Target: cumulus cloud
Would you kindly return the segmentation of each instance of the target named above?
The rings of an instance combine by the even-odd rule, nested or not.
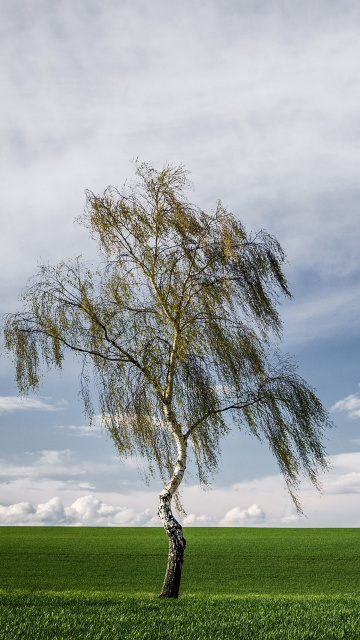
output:
[[[116,506],[108,504],[93,495],[87,495],[77,499],[69,506],[65,508],[59,497],[54,497],[47,502],[34,506],[28,502],[23,502],[7,506],[0,505],[0,525],[21,525],[98,526],[155,526],[159,524],[158,519],[151,515],[149,508],[142,511],[132,508]]]
[[[330,471],[326,476],[324,480],[323,486],[325,494],[340,494],[344,495],[349,494],[360,494],[360,452],[353,452],[351,453],[345,453],[332,456],[330,460],[332,467]]]
[[[284,509],[283,514],[281,518],[281,523],[284,524],[291,524],[299,521],[300,517],[296,511],[296,509],[294,505],[289,506],[288,504]]]
[[[34,519],[40,523],[45,524],[62,524],[66,519],[65,510],[61,501],[57,496],[45,503],[39,504],[34,514]]]
[[[204,514],[198,516],[194,513],[186,515],[182,522],[183,526],[194,526],[198,527],[204,526],[202,527],[217,526],[217,519],[216,519]]]
[[[150,513],[149,507],[142,511],[137,511],[133,508],[115,506],[107,504],[92,495],[88,495],[78,499],[66,510],[67,518],[73,518],[77,524],[89,524],[105,526],[145,526],[153,525],[154,523],[158,524],[157,518],[153,518]]]
[[[255,503],[246,509],[241,510],[239,507],[235,507],[228,511],[226,513],[224,517],[220,522],[220,526],[226,526],[230,527],[241,526],[251,526],[263,523],[266,517],[265,513],[262,509],[258,504]]]
[[[343,399],[338,401],[331,407],[331,411],[347,411],[348,417],[353,418],[360,418],[360,394],[359,392],[355,394],[351,394]]]
[[[9,396],[0,396],[0,413],[6,413],[18,411],[34,410],[43,411],[57,411],[62,409],[62,407],[57,405],[51,404],[43,399],[31,397]]]
[[[22,502],[7,506],[0,505],[0,524],[6,524],[10,525],[27,523],[31,519],[33,518],[36,513],[36,510],[30,502]]]
[[[307,482],[300,487],[300,498],[307,518],[299,517],[289,500],[280,474],[253,479],[227,487],[216,487],[210,492],[205,492],[195,485],[184,487],[183,496],[188,515],[182,521],[185,527],[214,526],[238,527],[249,526],[294,526],[298,527],[319,526],[359,526],[360,462],[360,451],[331,456],[331,470],[322,477],[323,491],[322,496]],[[111,490],[102,491],[89,482],[97,465],[93,461],[89,466],[86,475],[61,475],[57,472],[72,453],[45,451],[40,453],[36,476],[31,468],[14,468],[2,486],[2,498],[3,504],[0,508],[0,524],[5,525],[13,524],[79,526],[161,526],[156,514],[158,491],[122,485],[119,477],[112,476]],[[102,464],[100,474],[109,474],[109,465]],[[54,476],[50,476],[51,462],[55,472]],[[266,504],[266,514],[261,506]],[[39,474],[42,466],[44,475]],[[251,505],[246,508],[237,505]]]
[[[150,508],[141,509],[111,504],[92,494],[77,498],[68,506],[64,506],[63,501],[58,497],[54,497],[46,502],[35,505],[29,502],[21,502],[6,506],[0,504],[0,525],[94,526],[160,526],[160,522],[157,516],[151,513]],[[183,520],[183,526],[252,526],[262,524],[265,519],[265,513],[258,504],[253,504],[247,509],[241,510],[236,507],[227,512],[223,519],[219,521],[219,517],[211,517],[205,514],[197,515],[193,513],[186,516]]]

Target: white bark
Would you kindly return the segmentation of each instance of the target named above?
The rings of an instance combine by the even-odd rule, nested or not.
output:
[[[160,494],[158,513],[169,540],[169,551],[168,562],[162,590],[160,597],[172,597],[177,598],[179,591],[183,558],[186,542],[183,536],[181,524],[173,517],[171,506],[171,501],[182,480],[186,468],[187,446],[183,435],[178,429],[174,432],[174,423],[171,419],[170,412],[165,409],[164,412],[169,421],[173,422],[173,432],[177,446],[177,460],[174,471],[170,480]]]

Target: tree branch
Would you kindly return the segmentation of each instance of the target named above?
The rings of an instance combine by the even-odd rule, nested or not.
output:
[[[186,442],[191,435],[196,429],[201,424],[211,416],[216,414],[225,412],[232,409],[243,409],[258,403],[266,398],[259,396],[254,399],[243,403],[236,403],[220,409],[215,409],[208,412],[194,423],[188,430],[184,436]]]

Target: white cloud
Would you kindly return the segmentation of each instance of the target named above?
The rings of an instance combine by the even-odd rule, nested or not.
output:
[[[90,424],[77,426],[78,425],[58,425],[56,428],[62,429],[70,431],[71,435],[82,437],[100,437],[101,433],[105,430],[104,422],[103,418],[101,414],[98,414],[93,417],[91,425]]]
[[[39,451],[40,455],[37,461],[37,465],[41,467],[46,467],[50,468],[55,469],[59,466],[62,466],[67,463],[71,455],[71,451],[68,449],[64,450],[45,450]]]
[[[123,492],[121,482],[121,470],[111,492],[100,491],[91,483],[92,473],[107,474],[112,464],[98,464],[94,460],[86,467],[73,462],[69,452],[49,452],[40,453],[35,461],[37,468],[36,474],[29,468],[14,467],[0,487],[3,505],[0,509],[0,524],[47,524],[109,526],[162,526],[156,514],[159,490],[133,487]],[[182,520],[183,526],[265,526],[274,527],[285,526],[308,527],[360,526],[359,498],[360,492],[360,452],[333,455],[330,460],[332,466],[330,472],[323,475],[323,493],[319,494],[310,484],[304,482],[300,487],[299,494],[306,518],[297,515],[284,486],[284,482],[280,474],[244,481],[228,487],[217,487],[205,492],[195,485],[185,486],[183,490],[183,503],[189,515]],[[67,459],[69,463],[70,473],[60,474],[57,470],[65,465]],[[39,471],[42,465],[47,473],[42,476]],[[50,471],[52,462],[54,467],[54,476]],[[81,469],[73,473],[73,466]]]
[[[43,411],[58,411],[62,409],[62,406],[55,405],[45,401],[38,398],[31,397],[9,396],[0,396],[0,413],[6,413],[18,411],[34,410]]]
[[[211,519],[211,526],[260,526],[277,527],[285,526],[312,527],[360,526],[359,496],[360,492],[360,451],[330,456],[330,470],[320,476],[323,491],[319,493],[309,482],[303,481],[299,488],[299,497],[305,516],[298,515],[288,495],[282,476],[278,474],[246,480],[227,487],[213,487],[212,491],[204,492],[194,486],[183,488],[183,501],[191,519],[190,525],[199,526],[196,519],[199,514],[204,514]],[[251,509],[233,505],[252,505]],[[266,513],[266,519],[262,519],[261,511]]]
[[[51,13],[43,0],[32,11],[15,9],[12,2],[3,11],[2,47],[4,99],[2,103],[4,173],[3,205],[8,212],[2,230],[2,260],[10,279],[30,275],[39,255],[55,261],[82,249],[88,238],[72,225],[73,216],[83,208],[83,188],[102,189],[109,183],[121,184],[129,174],[128,159],[137,155],[161,165],[164,161],[185,162],[193,172],[197,189],[212,207],[219,196],[235,210],[250,211],[249,217],[264,226],[277,227],[289,251],[291,262],[333,265],[345,270],[354,260],[357,234],[348,232],[357,223],[357,211],[321,211],[313,199],[342,188],[350,192],[358,181],[358,64],[360,48],[358,29],[359,10],[355,3],[340,8],[334,3],[301,3],[299,10],[270,0],[258,11],[249,3],[201,3],[151,2],[151,12],[145,4],[109,1],[87,8],[61,1]],[[273,204],[276,213],[263,213]],[[9,297],[18,289],[9,285]],[[294,202],[301,202],[300,211],[294,208]]]
[[[296,509],[294,505],[286,505],[284,509],[283,514],[281,518],[281,523],[287,525],[287,524],[291,524],[298,523],[298,522],[300,518],[299,514],[296,511]]]
[[[72,451],[68,449],[63,450],[43,450],[39,451],[34,454],[26,454],[29,460],[29,464],[18,464],[8,461],[0,459],[0,478],[6,481],[17,478],[31,478],[34,480],[43,480],[47,478],[65,477],[69,479],[74,476],[83,476],[86,472],[86,466],[78,463],[74,463]]]
[[[69,507],[65,507],[59,497],[55,497],[44,503],[34,506],[28,502],[23,502],[7,506],[0,506],[0,525],[37,525],[100,526],[155,526],[159,524],[156,518],[151,515],[149,507],[142,512],[132,508],[110,505],[92,495],[88,495],[78,498]]]
[[[61,501],[58,497],[55,497],[43,504],[39,504],[34,514],[34,521],[38,522],[42,524],[65,524],[66,522],[65,510]]]
[[[21,502],[16,504],[5,506],[0,505],[0,523],[12,525],[13,524],[21,524],[26,523],[29,519],[33,518],[36,513],[36,510],[31,503],[27,502]]]
[[[136,511],[134,508],[121,507],[107,504],[92,495],[88,495],[80,498],[73,503],[66,511],[67,517],[74,520],[78,524],[89,524],[105,526],[148,526],[153,523],[153,518],[150,514],[150,509],[148,508],[141,512]]]
[[[209,516],[204,514],[198,515],[192,513],[185,516],[182,521],[182,526],[194,526],[198,527],[199,526],[204,527],[217,526],[217,520]]]
[[[344,453],[335,455],[330,457],[331,468],[330,472],[325,476],[323,485],[324,489],[324,493],[329,495],[334,494],[342,495],[355,494],[360,494],[360,452],[354,452],[350,453]]]
[[[56,428],[69,430],[71,435],[79,437],[100,437],[101,430],[102,430],[100,426],[92,425],[93,426],[86,425],[88,426],[65,425],[60,425]]]
[[[355,393],[357,394],[352,394],[337,402],[331,407],[331,411],[347,411],[349,418],[356,418],[360,417],[360,393]]]
[[[227,527],[244,526],[250,526],[264,522],[266,517],[265,513],[257,503],[253,503],[249,508],[245,509],[240,509],[239,507],[235,507],[226,512],[225,516],[220,521],[219,525]]]

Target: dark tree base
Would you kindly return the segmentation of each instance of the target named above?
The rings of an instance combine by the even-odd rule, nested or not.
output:
[[[186,541],[183,536],[181,524],[177,523],[176,527],[172,526],[171,529],[166,531],[169,539],[169,551],[168,562],[164,581],[161,593],[158,598],[178,598],[179,594],[182,567],[184,556],[184,552],[186,545]]]

